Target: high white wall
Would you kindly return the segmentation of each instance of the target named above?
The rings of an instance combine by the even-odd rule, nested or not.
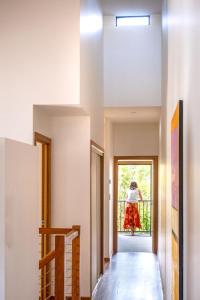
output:
[[[39,272],[38,268],[39,254],[38,223],[39,211],[39,153],[36,147],[5,139],[0,139],[1,185],[1,200],[0,204],[1,226],[1,236],[0,251],[1,255],[0,274],[1,278],[0,281],[1,287],[0,294],[2,299],[10,300],[15,298],[24,300],[29,299],[33,300],[37,298],[39,289],[38,280]]]
[[[104,201],[104,256],[107,258],[111,257],[113,253],[113,125],[110,120],[106,119],[105,122],[105,143],[104,148],[105,146],[104,167],[104,196],[105,194]]]
[[[81,290],[81,296],[90,297],[90,291],[90,218],[90,143],[91,131],[90,116],[57,116],[49,115],[43,111],[39,107],[35,109],[34,124],[34,129],[39,132],[46,135],[52,139],[52,153],[51,157],[52,167],[52,227],[70,227],[73,225],[81,225],[81,272],[80,276]]]
[[[0,135],[32,144],[34,130],[38,131],[53,138],[52,172],[53,206],[54,210],[53,221],[56,226],[70,226],[75,223],[80,224],[82,228],[81,253],[81,290],[82,296],[89,296],[90,272],[90,253],[89,249],[90,217],[90,138],[102,146],[104,141],[103,118],[103,70],[102,55],[103,35],[101,1],[72,0],[74,1],[54,0],[29,1],[21,0],[16,2],[11,0],[0,2],[0,30],[2,45],[0,52]],[[76,118],[54,118],[50,121],[37,107],[33,114],[33,105],[42,105],[76,105],[85,109],[90,117]],[[77,183],[81,188],[77,189]]]
[[[76,116],[72,117],[68,116],[64,117],[49,117],[45,116],[46,120],[45,124],[39,121],[36,127],[40,132],[44,133],[48,131],[48,136],[52,138],[52,227],[62,227],[67,228],[73,225],[81,225],[81,272],[80,276],[81,288],[81,296],[90,297],[90,121],[88,116]],[[39,120],[39,114],[36,119]],[[42,125],[45,125],[43,129]]]
[[[101,0],[90,1],[82,0],[67,1],[63,0],[40,0],[32,1],[20,0],[16,1],[8,0],[2,0],[0,4],[0,30],[2,45],[0,52],[0,79],[1,83],[0,100],[0,135],[22,141],[32,143],[33,121],[33,105],[41,104],[52,105],[81,105],[91,116],[91,137],[103,146],[103,65],[102,61],[103,49],[103,39],[102,34],[103,26]]]
[[[132,156],[159,155],[159,126],[157,123],[147,124],[141,123],[143,124],[126,123],[122,124],[114,124],[113,128],[114,132],[114,156]]]
[[[164,0],[162,4],[163,4],[162,29],[162,100],[161,115],[159,135],[159,207],[158,205],[159,211],[159,220],[158,225],[159,223],[158,234],[158,256],[160,267],[164,294],[166,293],[165,289],[167,288],[166,283],[166,268],[169,268],[169,264],[166,265],[166,219],[167,215],[166,214],[166,202],[168,198],[168,195],[166,195],[166,146],[167,142],[166,137],[167,128],[169,128],[166,121],[167,117],[166,105],[167,87],[168,68],[167,64],[168,58],[168,48],[167,25],[167,0]]]
[[[91,119],[91,139],[103,147],[104,140],[103,133],[104,133],[103,126],[104,126],[103,121],[103,20],[101,2],[100,0],[81,0],[80,13],[80,100],[81,106],[85,108],[90,115]]]
[[[27,142],[32,143],[33,119],[33,104],[80,104],[80,0],[69,1],[61,0],[30,0],[32,1],[20,0],[16,1],[10,0],[2,0],[0,3],[0,32],[1,38],[0,61],[0,80],[1,84],[0,93],[0,136],[4,136]]]
[[[167,17],[168,27],[168,75],[166,103],[167,147],[167,155],[166,168],[167,166],[166,195],[167,202],[166,209],[166,213],[167,217],[166,222],[166,289],[166,300],[171,299],[171,167],[171,149],[170,124],[172,116],[178,100],[183,98],[184,102],[184,205],[184,293],[185,291],[184,299],[198,300],[200,292],[199,278],[200,274],[200,245],[199,234],[200,220],[199,216],[200,204],[199,200],[200,188],[199,182],[200,172],[200,159],[199,155],[200,151],[199,118],[200,105],[199,101],[200,93],[199,87],[200,65],[200,56],[199,52],[200,40],[200,2],[197,0],[192,1],[188,0],[183,1],[179,0],[168,0],[168,13]]]
[[[116,22],[115,17],[111,16],[104,17],[104,102],[106,106],[157,106],[161,105],[161,19],[160,15],[151,15],[151,26],[121,27],[116,27]]]

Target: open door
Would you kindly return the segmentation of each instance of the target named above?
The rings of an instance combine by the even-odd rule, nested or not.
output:
[[[123,228],[123,224],[126,201],[125,193],[122,187],[126,190],[128,189],[131,181],[135,179],[140,182],[141,188],[140,188],[144,197],[142,202],[138,203],[138,207],[140,216],[141,224],[141,229],[136,230],[136,235],[143,237],[147,235],[152,237],[152,246],[150,245],[153,253],[157,254],[158,242],[158,157],[154,156],[140,157],[130,157],[122,156],[120,157],[114,157],[114,195],[113,218],[113,251],[114,253],[118,252],[118,234],[122,232],[128,233]],[[128,242],[130,243],[131,238],[128,238]],[[127,172],[122,171],[127,168]]]
[[[40,151],[40,157],[41,179],[41,188],[40,209],[40,227],[51,227],[51,139],[41,134],[36,132],[34,138],[35,145],[39,147]],[[40,299],[43,300],[50,296],[50,292],[48,288],[48,283],[50,279],[50,274],[49,270],[43,269],[41,276],[41,294]],[[41,238],[41,257],[44,257],[50,250],[50,244],[51,242],[49,236],[43,235]]]

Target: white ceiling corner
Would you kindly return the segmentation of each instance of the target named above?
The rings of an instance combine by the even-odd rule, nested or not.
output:
[[[160,119],[161,109],[160,107],[112,107],[108,107],[104,109],[104,116],[112,122],[115,123],[158,123]]]
[[[102,0],[103,8],[104,15],[116,15],[114,16],[121,15],[136,15],[157,14],[161,14],[162,10],[162,0]]]

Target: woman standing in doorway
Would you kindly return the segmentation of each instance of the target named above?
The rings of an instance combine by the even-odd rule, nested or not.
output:
[[[141,228],[140,217],[138,209],[138,200],[141,201],[143,201],[142,195],[139,189],[138,188],[137,182],[133,181],[134,182],[131,182],[129,190],[127,192],[126,205],[125,216],[124,225],[124,229],[131,229],[132,236],[133,234],[134,236],[135,228]]]

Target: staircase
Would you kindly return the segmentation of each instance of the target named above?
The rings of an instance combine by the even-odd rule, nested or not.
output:
[[[40,282],[39,300],[68,300],[66,299],[79,300],[80,298],[80,280],[79,282],[80,274],[80,226],[76,225],[71,228],[39,228],[39,232],[41,239],[41,241],[47,239],[49,242],[51,251],[50,251],[39,260]]]

